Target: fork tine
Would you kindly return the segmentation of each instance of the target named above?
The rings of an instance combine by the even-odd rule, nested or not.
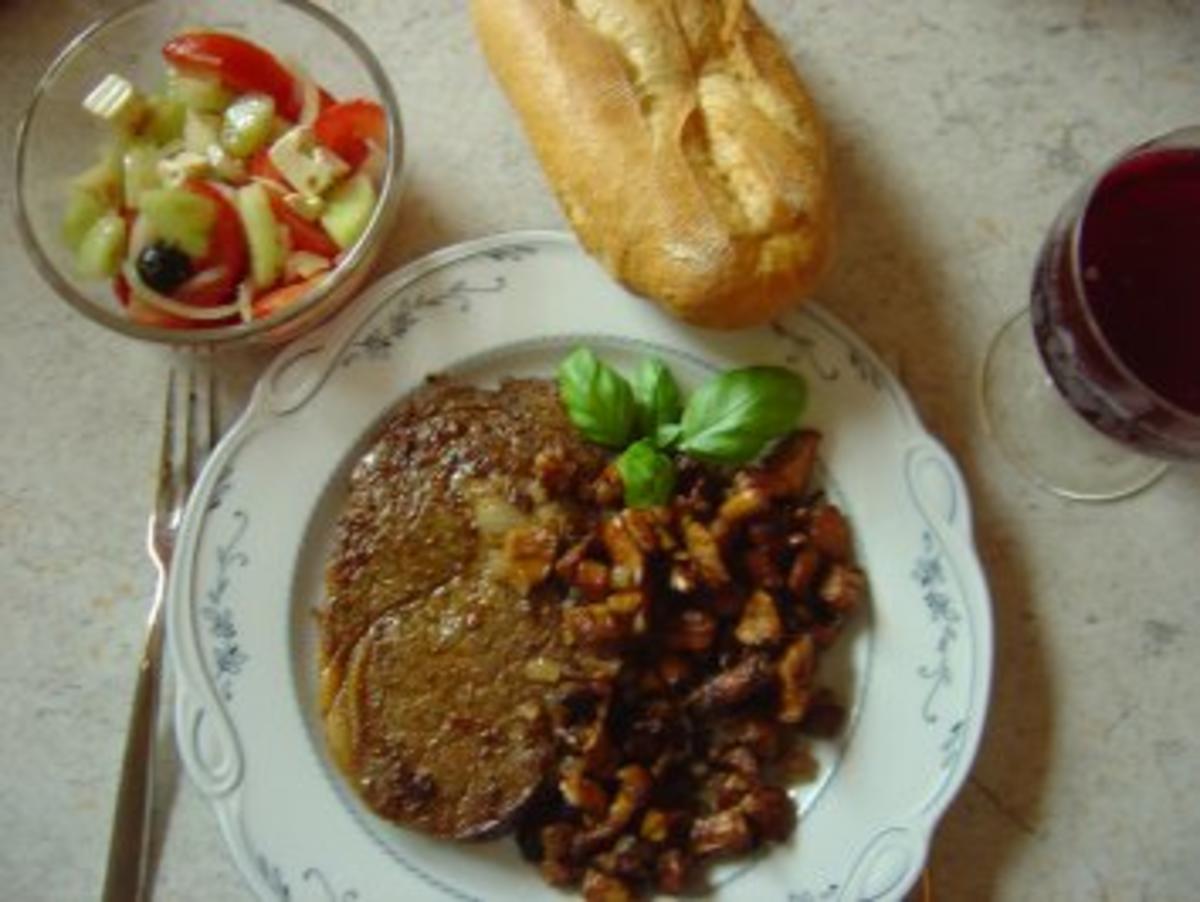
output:
[[[206,355],[205,364],[205,402],[203,406],[203,413],[205,421],[205,432],[203,444],[204,452],[203,462],[215,447],[219,430],[219,426],[216,384],[216,370],[211,353]]]
[[[156,515],[160,518],[169,517],[172,505],[175,491],[174,469],[176,437],[176,373],[173,367],[169,372],[164,408],[157,490],[155,494]]]
[[[185,411],[183,419],[183,452],[181,476],[177,486],[176,508],[181,508],[185,501],[195,477],[196,463],[195,449],[196,413],[197,400],[195,382],[195,362],[194,358],[188,362],[184,391]]]

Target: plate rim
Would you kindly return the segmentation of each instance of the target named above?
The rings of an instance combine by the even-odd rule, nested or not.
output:
[[[237,750],[239,739],[218,699],[215,711],[196,698],[197,683],[210,683],[194,641],[190,653],[184,638],[190,631],[188,588],[207,502],[219,484],[225,465],[267,420],[294,411],[319,390],[356,335],[385,306],[423,276],[480,253],[528,244],[552,244],[586,254],[571,234],[555,230],[531,229],[501,232],[439,248],[376,278],[346,311],[327,324],[285,347],[263,370],[241,414],[230,427],[208,461],[186,511],[178,543],[180,552],[168,586],[167,631],[169,657],[182,691],[177,694],[174,721],[176,739],[188,776],[215,808],[225,838],[244,878],[261,897],[276,897],[280,894],[260,861],[253,861],[236,835],[237,788],[241,782],[240,749],[224,772],[201,766],[185,741],[185,732],[207,714],[211,729],[226,733],[225,739]],[[916,820],[905,826],[916,827],[916,836],[903,837],[922,865],[934,830],[968,776],[985,730],[994,670],[994,628],[991,597],[983,565],[974,541],[970,500],[960,469],[939,440],[926,429],[907,390],[868,344],[830,312],[810,300],[800,310],[852,349],[865,355],[867,363],[879,373],[900,416],[900,426],[909,443],[903,450],[909,493],[952,565],[971,564],[970,572],[957,578],[971,580],[973,591],[963,595],[971,600],[973,664],[971,703],[972,727],[957,739],[956,762]],[[272,385],[290,366],[311,356],[319,376],[291,399],[275,399]],[[884,892],[887,898],[905,893],[920,875],[919,865]],[[927,492],[912,475],[924,468],[937,471],[938,477]],[[868,842],[859,859],[869,858],[882,833]],[[216,701],[213,686],[201,687]],[[845,892],[833,895],[815,898],[844,898]],[[779,320],[767,328],[786,328]]]

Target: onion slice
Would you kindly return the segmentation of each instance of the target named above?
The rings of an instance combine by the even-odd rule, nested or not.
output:
[[[254,290],[251,280],[247,279],[240,283],[237,289],[235,305],[242,320],[245,323],[251,322],[254,318],[253,306]]]
[[[121,270],[122,274],[139,300],[179,318],[202,322],[216,321],[239,315],[242,307],[237,303],[213,307],[200,307],[182,303],[160,294],[147,286],[138,273],[135,265],[126,260]],[[206,275],[207,271],[194,278]]]
[[[144,248],[155,240],[156,235],[148,217],[140,213],[135,216],[129,235],[129,250],[128,254],[130,258],[136,260]]]
[[[229,268],[225,264],[211,267],[193,275],[178,288],[182,292],[201,290],[216,282],[225,279]]]
[[[293,77],[299,83],[301,106],[297,124],[303,126],[311,126],[317,118],[320,112],[320,93],[318,85],[308,74],[304,66],[295,60],[289,59],[287,63]]]

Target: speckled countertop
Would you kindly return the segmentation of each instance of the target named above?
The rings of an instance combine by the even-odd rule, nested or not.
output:
[[[1180,467],[1143,495],[1108,507],[1067,503],[1033,488],[1011,469],[982,431],[973,380],[991,334],[1025,302],[1034,251],[1059,204],[1091,169],[1133,141],[1200,118],[1200,8],[1188,0],[761,0],[760,9],[784,36],[826,112],[832,130],[843,215],[842,255],[820,299],[899,367],[927,423],[959,459],[972,489],[978,542],[996,600],[997,662],[991,717],[975,771],[938,831],[932,854],[933,886],[940,899],[1195,899],[1200,885],[1200,469]],[[0,416],[0,637],[0,698],[6,726],[0,740],[0,896],[14,900],[95,898],[102,874],[113,795],[151,571],[141,548],[166,355],[105,333],[67,310],[35,276],[11,227],[12,187],[0,181]],[[408,197],[383,265],[388,268],[436,247],[506,228],[562,225],[523,139],[478,58],[462,4],[445,0],[336,0],[331,4],[380,52],[406,110],[412,166]],[[164,899],[239,899],[247,896],[206,805],[165,756],[156,893]],[[58,45],[106,5],[9,0],[0,6],[0,158],[9,159],[14,126],[36,79]],[[242,359],[226,390],[236,397],[262,360]]]

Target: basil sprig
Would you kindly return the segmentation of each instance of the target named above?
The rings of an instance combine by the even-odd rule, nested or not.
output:
[[[682,394],[670,371],[659,358],[647,358],[642,360],[633,376],[632,387],[637,406],[637,429],[642,436],[653,438],[661,428],[671,426],[679,421],[683,408]]]
[[[626,506],[634,508],[660,506],[668,503],[673,493],[676,479],[676,471],[673,459],[658,449],[650,439],[643,438],[628,447],[617,459],[615,464],[624,486],[624,498]]]
[[[572,422],[588,440],[606,447],[623,448],[632,440],[636,417],[636,409],[631,386],[621,375],[595,356],[591,350],[581,346],[571,353],[558,367],[558,382],[560,395]]]
[[[726,464],[743,464],[759,455],[768,443],[793,429],[807,400],[806,386],[801,377],[789,370],[778,367],[755,366],[725,372],[704,384],[690,399],[683,414],[679,449],[699,459]]]
[[[668,503],[675,487],[675,465],[668,451],[674,449],[714,464],[737,465],[755,459],[771,442],[795,428],[807,401],[806,383],[799,375],[783,367],[757,366],[727,371],[707,381],[684,403],[683,395],[666,365],[655,357],[641,362],[631,383],[585,348],[580,346],[559,365],[558,378],[560,394],[569,418],[587,439],[607,447],[624,450],[615,463],[624,484],[626,506],[645,507]]]

